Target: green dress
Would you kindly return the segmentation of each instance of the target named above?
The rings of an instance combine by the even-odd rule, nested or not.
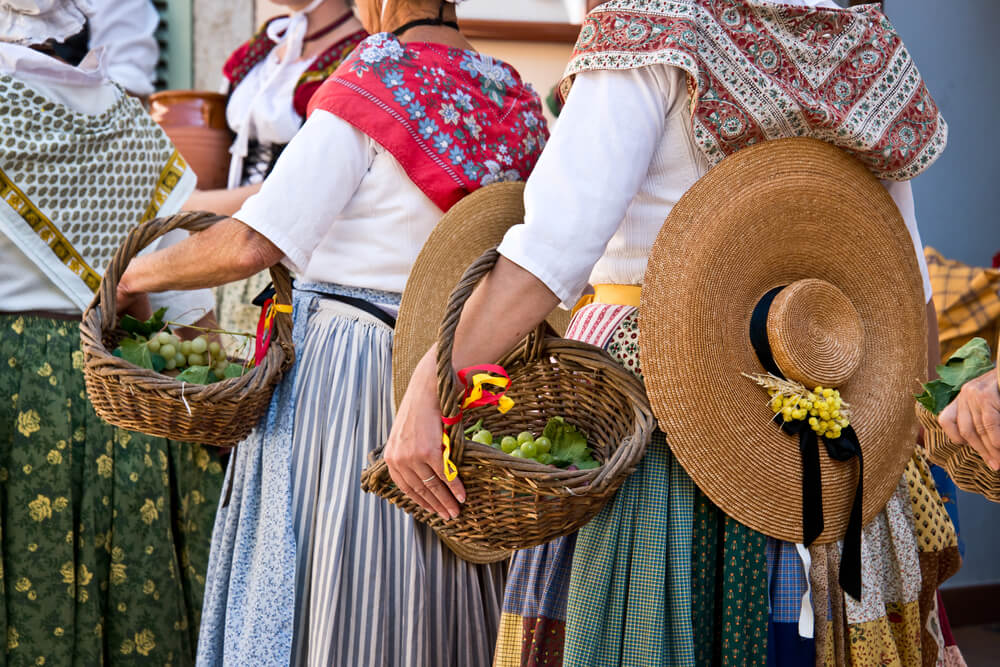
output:
[[[0,664],[74,666],[143,664],[181,666],[193,664],[212,526],[224,474],[218,452],[198,445],[178,443],[114,428],[98,418],[86,397],[77,322],[0,314],[0,586],[0,627],[7,641]]]

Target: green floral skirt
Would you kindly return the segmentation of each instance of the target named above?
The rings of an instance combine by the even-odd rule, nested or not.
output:
[[[0,582],[0,628],[6,639],[5,658],[0,664],[74,666],[147,664],[181,666],[193,664],[212,526],[224,474],[218,453],[203,446],[172,442],[111,427],[98,418],[86,397],[77,323],[43,318],[0,315]]]

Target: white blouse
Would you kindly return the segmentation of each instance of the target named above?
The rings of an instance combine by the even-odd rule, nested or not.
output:
[[[443,212],[413,183],[394,157],[366,134],[329,112],[316,109],[288,145],[260,190],[233,216],[265,236],[285,254],[287,263],[303,281],[331,283],[401,293],[415,258]]]
[[[73,67],[28,48],[16,45],[0,43],[0,73],[12,75],[48,99],[84,114],[95,115],[102,113],[116,103],[123,92],[106,79],[106,59],[102,49],[90,53],[78,67]],[[0,236],[0,311],[11,312],[30,310],[42,310],[70,314],[80,313],[79,309],[4,233]],[[180,292],[166,292],[149,296],[154,309],[163,306],[170,308],[170,313],[189,313],[179,320],[189,324],[214,308],[214,299],[209,289]],[[173,244],[187,237],[187,232],[176,230],[152,243],[143,253]],[[0,169],[4,165],[0,153]]]
[[[691,134],[685,73],[677,68],[661,65],[622,71],[596,71],[579,74],[545,150],[527,183],[525,194],[525,223],[510,228],[499,248],[500,253],[538,278],[570,308],[591,283],[642,284],[649,252],[666,217],[688,188],[710,169]],[[915,217],[910,183],[884,182],[905,220],[917,255],[927,300],[931,298],[931,287]]]

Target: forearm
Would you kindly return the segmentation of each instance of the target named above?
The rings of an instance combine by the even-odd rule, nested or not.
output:
[[[255,184],[232,189],[204,190],[206,191],[196,190],[187,201],[183,208],[188,211],[207,211],[221,215],[232,216],[241,208],[245,200],[259,191],[262,184]]]
[[[519,342],[547,316],[558,303],[558,299],[545,285],[529,272],[501,256],[495,267],[480,284],[467,302],[456,333],[453,363],[456,368],[496,361]]]
[[[176,290],[186,290],[213,287],[249,277],[281,260],[283,253],[262,235],[237,220],[225,219],[202,232],[191,235],[188,239],[159,251],[133,259],[121,279],[118,291],[132,294]]]

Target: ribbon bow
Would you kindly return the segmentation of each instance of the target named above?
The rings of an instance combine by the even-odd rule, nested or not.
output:
[[[499,412],[505,415],[514,405],[514,400],[505,395],[510,386],[510,377],[502,366],[492,364],[483,364],[462,369],[458,373],[458,378],[465,387],[464,397],[458,413],[455,417],[440,417],[445,427],[454,425],[460,421],[466,409],[478,406],[496,404]],[[450,482],[457,478],[458,474],[457,466],[451,461],[451,441],[446,431],[442,434],[443,454],[443,463],[446,479]],[[469,374],[472,374],[470,386]],[[490,385],[499,389],[493,390]]]
[[[268,298],[262,306],[261,316],[258,322],[256,339],[255,344],[255,364],[258,365],[262,363],[270,346],[273,330],[273,320],[277,313],[291,313],[293,309],[291,305],[285,304],[279,304],[275,302],[274,298]]]

